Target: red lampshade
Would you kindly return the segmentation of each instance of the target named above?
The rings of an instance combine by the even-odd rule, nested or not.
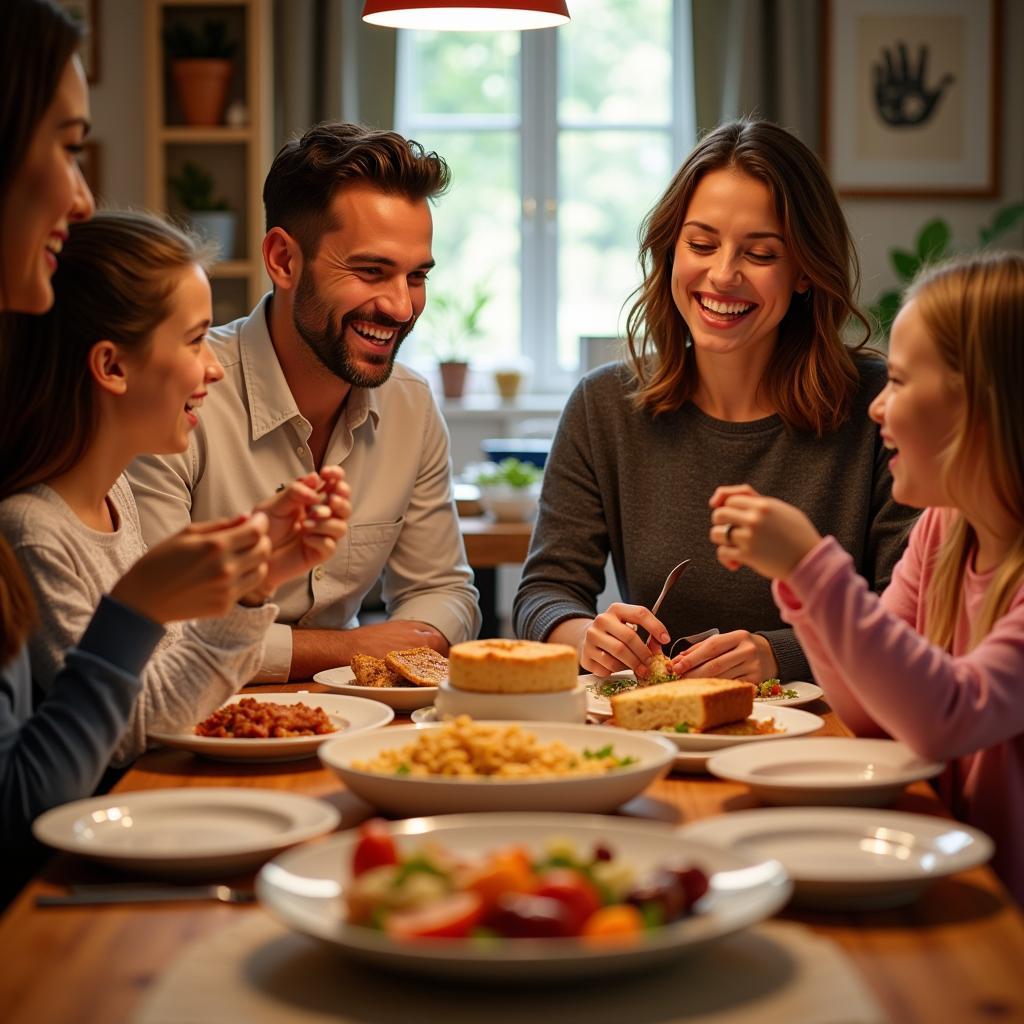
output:
[[[453,0],[365,0],[362,19],[371,24],[399,28],[462,31],[487,30],[519,30],[554,27],[570,21],[565,0]]]

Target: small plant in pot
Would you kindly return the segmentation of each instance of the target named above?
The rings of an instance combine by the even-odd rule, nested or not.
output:
[[[432,331],[431,347],[438,361],[443,393],[446,398],[459,398],[463,396],[469,365],[469,357],[483,335],[481,317],[490,301],[491,295],[481,284],[475,284],[467,295],[448,293],[433,294],[427,307]]]
[[[224,198],[215,198],[214,180],[211,174],[194,162],[185,160],[179,173],[168,178],[168,184],[178,203],[187,213],[188,219],[197,233],[205,239],[217,245],[220,259],[230,259],[234,254],[236,226],[236,216]]]
[[[485,463],[475,466],[470,476],[481,492],[480,502],[485,511],[499,521],[530,521],[536,514],[543,472],[537,465],[514,458],[507,458],[498,463]]]
[[[164,43],[177,98],[186,124],[193,126],[213,126],[223,124],[236,44],[227,38],[227,25],[223,20],[207,19],[199,32],[186,23],[179,21],[172,23],[164,33]]]

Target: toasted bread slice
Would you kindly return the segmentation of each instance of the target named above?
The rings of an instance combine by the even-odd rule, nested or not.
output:
[[[448,659],[431,648],[425,646],[411,649],[390,652],[384,657],[387,667],[408,681],[418,686],[436,686],[448,676]]]
[[[712,679],[682,679],[613,695],[611,701],[614,724],[627,729],[653,730],[676,727],[686,722],[691,731],[706,731],[722,724],[744,720],[752,712],[754,687],[745,681]]]
[[[370,687],[391,687],[405,685],[405,680],[387,666],[384,660],[368,655],[356,653],[352,656],[350,665],[358,685]]]

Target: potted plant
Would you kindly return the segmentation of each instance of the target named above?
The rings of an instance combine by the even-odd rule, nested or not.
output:
[[[217,245],[220,259],[230,259],[234,254],[236,226],[236,216],[224,198],[214,198],[214,180],[212,175],[193,161],[184,161],[179,174],[168,177],[168,184],[178,203],[187,213],[189,221],[200,236]]]
[[[491,298],[490,293],[478,282],[466,296],[444,293],[432,296],[429,308],[433,334],[432,349],[438,361],[443,393],[446,398],[459,398],[463,396],[469,365],[469,355],[483,334],[480,319]]]
[[[935,218],[924,225],[915,240],[914,252],[895,247],[889,251],[890,261],[901,284],[899,289],[884,292],[869,309],[876,335],[887,343],[890,330],[901,304],[903,291],[924,266],[939,262],[949,257],[952,252],[952,232],[947,221]],[[1024,202],[1014,202],[996,210],[990,223],[979,229],[977,247],[985,248],[1017,226],[1024,218]]]
[[[471,475],[475,484],[480,490],[480,501],[485,511],[499,521],[529,521],[536,514],[543,471],[535,464],[514,458],[507,458],[498,463],[484,463],[476,467]]]
[[[227,25],[223,20],[207,19],[199,32],[184,22],[176,21],[164,32],[164,42],[176,95],[186,124],[193,126],[215,126],[223,122],[236,45],[227,39]]]

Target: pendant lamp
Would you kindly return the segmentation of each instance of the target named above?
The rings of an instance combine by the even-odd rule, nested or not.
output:
[[[565,0],[455,0],[366,0],[363,9],[363,21],[371,24],[397,28],[460,31],[499,30],[520,30],[555,27],[566,23],[570,20]]]

